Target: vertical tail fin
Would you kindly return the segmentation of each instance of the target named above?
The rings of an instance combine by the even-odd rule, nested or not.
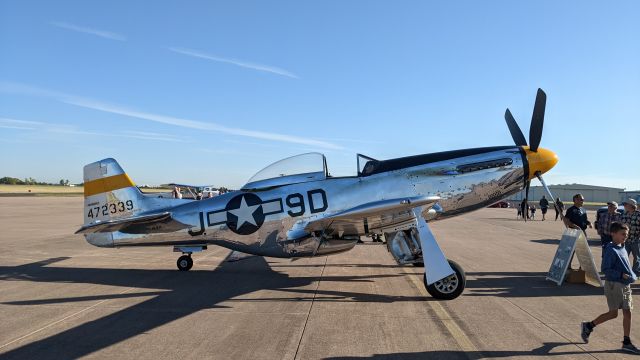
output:
[[[85,225],[99,221],[105,221],[134,216],[144,210],[144,196],[129,177],[115,160],[111,158],[107,158],[84,166],[84,201],[85,205],[84,222]]]

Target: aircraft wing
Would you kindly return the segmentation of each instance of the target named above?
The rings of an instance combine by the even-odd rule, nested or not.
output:
[[[309,233],[315,231],[324,231],[328,229],[335,231],[343,231],[348,233],[367,232],[376,229],[401,224],[407,221],[413,221],[415,217],[412,209],[422,206],[432,207],[441,198],[437,196],[424,196],[422,197],[409,197],[383,200],[360,205],[319,219],[310,221],[305,225],[304,230]]]
[[[173,186],[189,188],[199,188],[210,187],[214,187],[211,185],[200,185],[188,184],[174,183],[170,183],[166,185]]]
[[[82,226],[76,233],[77,234],[114,232],[119,231],[124,233],[135,234],[162,233],[176,231],[192,227],[192,226],[184,224],[173,219],[170,212],[163,212],[161,213],[125,218],[99,222]]]

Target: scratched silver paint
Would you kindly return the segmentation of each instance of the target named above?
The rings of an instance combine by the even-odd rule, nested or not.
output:
[[[302,229],[307,222],[363,204],[381,200],[424,195],[434,195],[442,198],[435,206],[424,209],[423,214],[426,220],[433,221],[461,214],[490,205],[521,190],[524,186],[525,172],[521,148],[515,147],[504,150],[494,151],[396,170],[364,177],[331,177],[287,185],[277,186],[277,182],[267,181],[268,187],[264,189],[254,187],[249,191],[264,200],[281,199],[285,212],[267,216],[262,226],[254,234],[240,235],[233,232],[224,224],[208,227],[201,229],[199,214],[224,209],[228,201],[244,191],[234,192],[199,201],[167,199],[147,195],[148,199],[142,212],[135,214],[156,213],[161,210],[170,211],[175,220],[192,227],[177,232],[133,235],[118,232],[87,234],[87,240],[94,245],[108,247],[158,245],[195,245],[214,244],[247,253],[275,257],[294,257],[322,255],[350,250],[355,244],[357,237],[366,234],[364,222],[357,224],[347,233],[326,235],[305,233]],[[413,222],[412,214],[409,212],[386,217],[382,221],[369,225],[369,233],[380,233],[386,229]],[[306,197],[307,191],[321,189],[325,191],[328,204],[326,211],[311,215]],[[302,194],[305,198],[306,211],[302,216],[292,217],[287,214],[286,196],[294,193]],[[509,165],[461,173],[455,172],[458,166],[506,158],[512,160]],[[203,234],[192,236],[187,231],[203,230]]]

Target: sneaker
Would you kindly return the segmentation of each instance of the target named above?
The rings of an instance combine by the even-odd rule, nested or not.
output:
[[[623,344],[622,349],[624,351],[636,354],[640,354],[640,350],[637,348],[631,343],[627,344]]]
[[[588,343],[589,337],[593,329],[589,328],[588,324],[590,324],[587,322],[582,322],[581,327],[581,336],[584,343]]]

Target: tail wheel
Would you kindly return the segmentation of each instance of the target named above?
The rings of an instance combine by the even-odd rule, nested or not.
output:
[[[193,265],[193,261],[190,255],[183,255],[178,258],[177,262],[177,266],[180,271],[187,271],[191,269]]]
[[[427,286],[426,273],[424,277],[424,282],[427,292],[434,298],[442,300],[451,300],[456,298],[461,295],[464,290],[466,283],[466,279],[464,271],[461,266],[451,260],[447,261],[454,271],[455,273],[430,285]]]

